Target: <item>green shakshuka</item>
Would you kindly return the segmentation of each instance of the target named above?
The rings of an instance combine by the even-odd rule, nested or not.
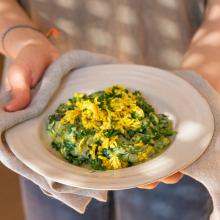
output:
[[[49,116],[47,124],[47,131],[50,137],[52,147],[61,154],[62,157],[72,164],[89,168],[93,170],[107,170],[123,168],[141,163],[151,159],[165,150],[171,143],[176,133],[171,122],[166,115],[156,113],[153,107],[147,102],[139,91],[132,92],[120,85],[116,85],[101,91],[96,92],[89,94],[77,93],[65,103],[59,105],[54,114]]]

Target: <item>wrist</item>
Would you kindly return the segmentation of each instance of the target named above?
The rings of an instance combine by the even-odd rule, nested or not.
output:
[[[8,33],[4,40],[5,55],[13,59],[15,59],[17,56],[25,47],[34,46],[42,48],[46,51],[56,51],[56,49],[52,43],[41,33],[35,30],[26,28],[18,28],[13,30]]]

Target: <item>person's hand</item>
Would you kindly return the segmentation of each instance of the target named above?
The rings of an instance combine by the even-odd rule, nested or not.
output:
[[[182,179],[183,175],[181,172],[178,172],[166,178],[162,179],[159,180],[159,181],[149,184],[145,184],[138,187],[138,188],[147,189],[153,189],[157,187],[161,182],[167,184],[174,184],[178,182]]]
[[[57,51],[53,45],[48,41],[44,41],[46,42],[41,42],[27,45],[21,49],[17,56],[16,56],[8,70],[5,81],[5,85],[6,89],[11,91],[12,100],[8,103],[4,107],[6,111],[15,111],[20,110],[26,107],[30,103],[31,97],[31,89],[36,86],[36,85],[42,76],[45,70],[51,62],[53,62],[59,55]]]

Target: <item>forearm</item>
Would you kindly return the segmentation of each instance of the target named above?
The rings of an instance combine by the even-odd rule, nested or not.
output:
[[[12,58],[15,58],[24,47],[30,44],[32,45],[35,44],[49,44],[49,41],[43,35],[43,34],[37,32],[30,29],[26,29],[22,28],[21,29],[17,29],[9,32],[6,37],[4,41],[4,45],[7,50],[7,52],[3,50],[2,45],[2,43],[0,43],[0,52]],[[27,25],[35,27],[34,26],[34,25],[28,17],[27,15],[19,5],[16,0],[0,0],[0,38],[4,32],[9,28],[16,25]]]
[[[194,36],[192,40],[188,50],[186,53],[181,67],[184,69],[191,69],[195,70],[198,74],[202,75],[216,90],[220,92],[220,0],[209,0],[205,15],[204,22]]]

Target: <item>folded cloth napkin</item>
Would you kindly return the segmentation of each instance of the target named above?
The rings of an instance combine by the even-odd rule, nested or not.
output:
[[[36,90],[31,103],[26,109],[16,112],[6,112],[0,107],[0,132],[1,136],[0,143],[0,161],[8,168],[32,181],[40,187],[44,193],[63,202],[80,213],[84,213],[87,205],[88,205],[92,198],[94,198],[100,201],[107,201],[107,191],[102,191],[88,190],[67,186],[51,181],[51,180],[36,173],[28,167],[21,161],[10,151],[10,147],[8,146],[4,137],[4,132],[9,128],[24,121],[35,117],[41,114],[47,105],[49,100],[58,88],[63,77],[72,71],[72,70],[88,66],[102,64],[115,63],[116,61],[113,57],[82,51],[73,51],[75,52],[70,52],[62,56],[47,69],[43,78],[43,79]],[[9,98],[9,93],[4,93],[0,94],[0,99],[1,107]]]
[[[81,213],[83,213],[91,200],[91,198],[95,198],[101,201],[106,201],[108,192],[104,191],[86,190],[68,186],[54,182],[45,177],[41,176],[33,171],[20,161],[16,157],[11,151],[4,138],[4,131],[13,126],[24,121],[37,116],[43,112],[49,100],[57,89],[58,88],[63,76],[73,72],[74,69],[81,68],[87,66],[117,62],[113,58],[106,56],[83,51],[72,51],[63,55],[48,68],[38,88],[33,97],[31,104],[24,110],[13,113],[4,112],[4,111],[0,109],[0,131],[1,135],[0,144],[0,159],[3,164],[15,172],[29,179],[40,187],[45,193],[54,198],[59,200]],[[220,96],[210,85],[197,74],[191,71],[180,71],[175,73],[187,81],[199,91],[202,96],[206,99],[210,106],[214,116],[215,122],[215,128],[214,135],[207,151],[194,163],[183,171],[186,174],[194,178],[205,185],[212,196],[214,204],[214,211],[211,218],[213,220],[220,220],[220,162],[218,162],[218,158],[220,159],[219,142],[220,144]],[[1,94],[0,98],[3,102],[7,97],[7,95]]]
[[[208,190],[213,200],[214,209],[212,214],[210,218],[212,220],[220,220],[220,96],[208,83],[208,82],[203,79],[197,74],[191,71],[185,72],[179,72],[176,74],[188,82],[205,98],[209,105],[213,114],[215,127],[214,133],[211,141],[208,148],[202,156],[190,166],[186,168],[186,169],[182,171],[185,174],[190,176],[203,184]]]

